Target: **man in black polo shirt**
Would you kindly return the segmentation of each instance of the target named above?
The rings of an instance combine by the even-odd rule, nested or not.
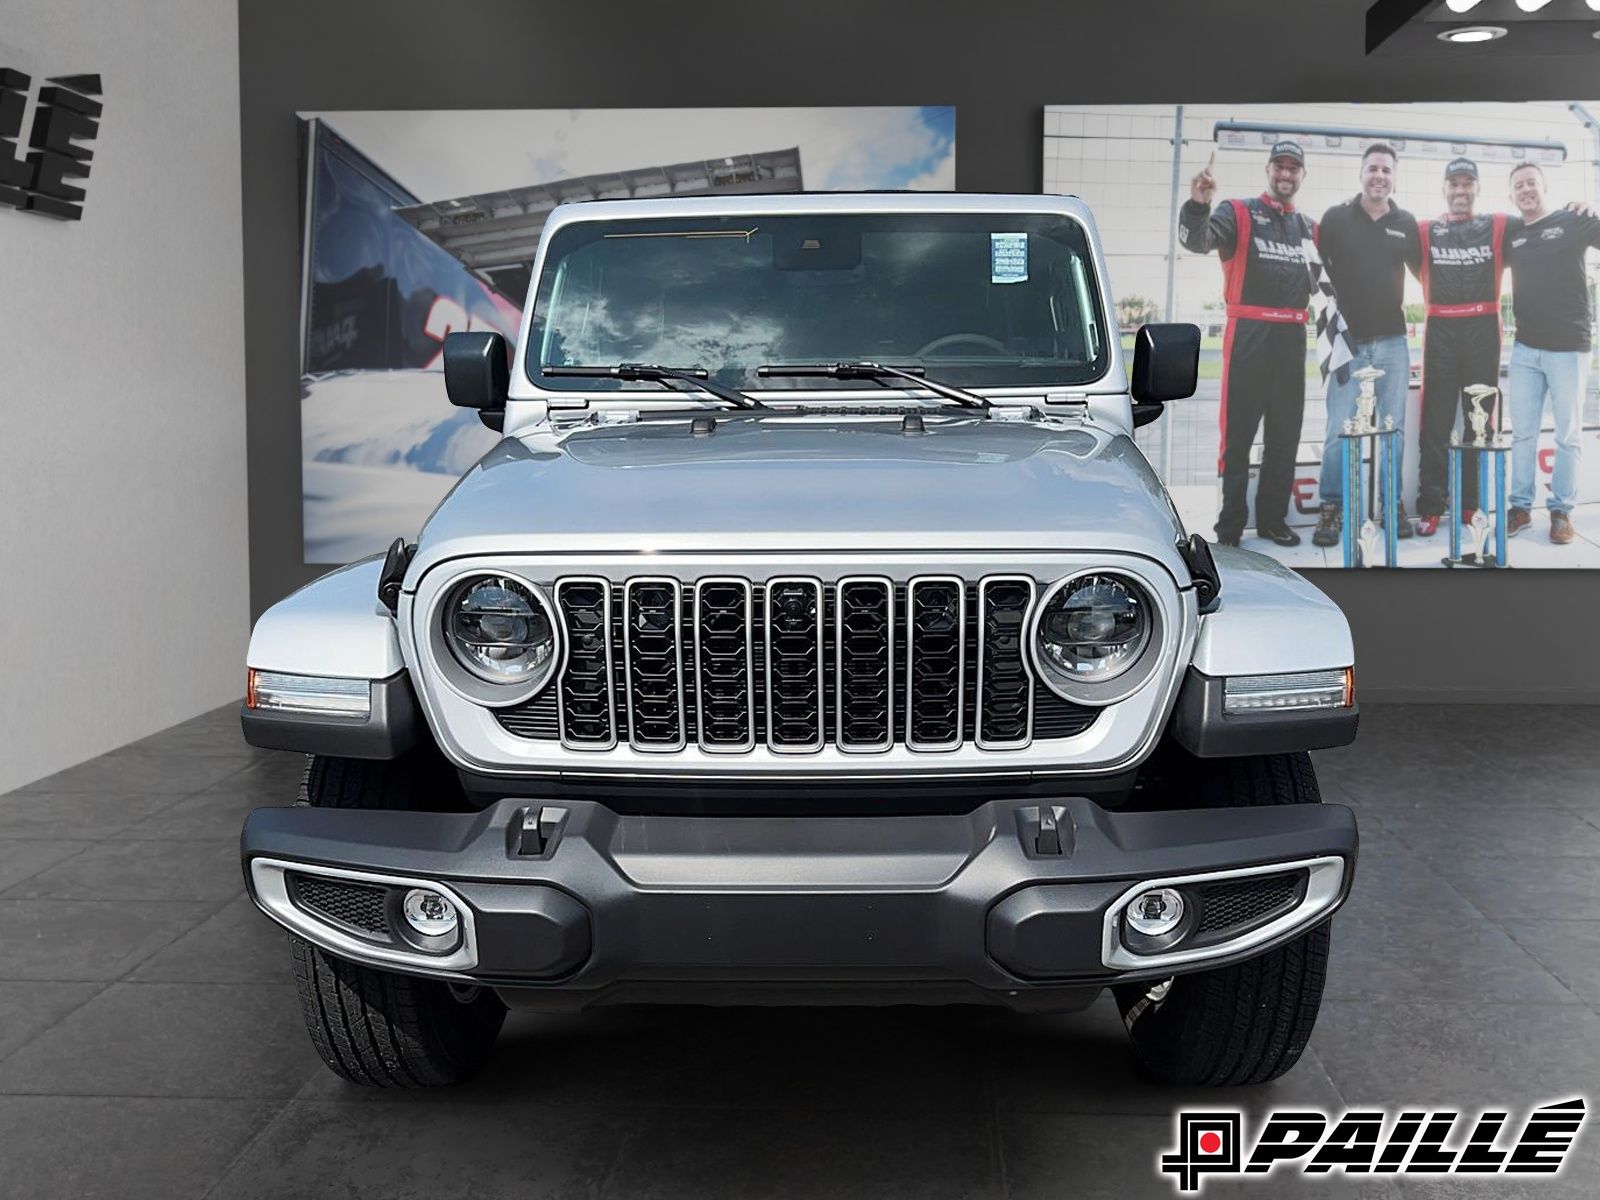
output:
[[[1508,407],[1513,424],[1512,479],[1508,532],[1514,535],[1531,525],[1537,443],[1546,395],[1549,399],[1556,441],[1549,506],[1551,542],[1569,544],[1574,536],[1570,513],[1576,501],[1581,444],[1581,415],[1594,320],[1586,287],[1585,258],[1588,248],[1600,248],[1600,218],[1570,209],[1549,210],[1543,171],[1537,164],[1525,163],[1513,169],[1509,183],[1522,221],[1508,231],[1506,258],[1513,277],[1513,306],[1516,328],[1509,373]]]
[[[1376,418],[1381,427],[1387,417],[1403,432],[1409,375],[1409,356],[1403,307],[1404,276],[1407,269],[1417,272],[1420,264],[1420,241],[1415,217],[1392,201],[1398,154],[1386,142],[1368,145],[1360,162],[1360,192],[1350,200],[1327,209],[1318,228],[1318,249],[1325,269],[1336,290],[1355,354],[1348,371],[1337,372],[1327,382],[1326,425],[1320,481],[1321,510],[1313,541],[1318,546],[1335,546],[1341,541],[1343,482],[1339,434],[1346,420],[1355,416],[1359,386],[1353,371],[1370,365],[1385,372],[1376,382],[1378,401]],[[1413,534],[1402,503],[1396,536],[1407,538]],[[1404,432],[1398,450],[1403,458]]]

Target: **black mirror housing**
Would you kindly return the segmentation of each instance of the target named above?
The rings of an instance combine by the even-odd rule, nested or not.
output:
[[[509,387],[509,360],[504,336],[495,332],[453,332],[446,335],[443,350],[445,385],[449,400],[455,406],[476,409],[486,424],[495,429],[503,418]]]
[[[1135,405],[1155,405],[1192,396],[1197,388],[1201,334],[1197,325],[1185,323],[1143,324],[1136,334],[1130,390]]]

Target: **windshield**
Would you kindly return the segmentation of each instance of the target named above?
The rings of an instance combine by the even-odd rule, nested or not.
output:
[[[545,389],[599,391],[650,387],[639,382],[545,375],[543,366],[597,366],[636,362],[703,368],[719,383],[743,389],[862,387],[861,382],[756,376],[761,364],[869,361],[922,367],[944,382],[971,387],[1083,384],[1099,378],[1108,368],[1107,338],[1084,228],[1066,215],[981,213],[781,216],[601,221],[570,224],[552,235],[536,294],[527,354],[528,376]]]

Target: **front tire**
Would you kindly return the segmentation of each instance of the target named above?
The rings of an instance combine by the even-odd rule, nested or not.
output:
[[[369,1086],[399,1088],[428,1087],[458,1083],[476,1073],[488,1059],[507,1010],[491,989],[480,987],[459,988],[446,982],[383,971],[339,959],[295,935],[289,935],[296,982],[305,1022],[314,1046],[329,1068],[349,1082]]]
[[[1113,990],[1136,1054],[1146,1071],[1159,1081],[1180,1085],[1235,1086],[1263,1083],[1281,1076],[1295,1065],[1307,1045],[1320,1007],[1329,950],[1329,924],[1325,922],[1292,941],[1240,964],[1174,977],[1164,994],[1150,983],[1121,985]],[[1193,805],[1212,807],[1320,803],[1320,794],[1308,754],[1301,753],[1207,760],[1190,757],[1170,778],[1178,780]]]
[[[506,1007],[492,990],[377,969],[338,958],[293,933],[289,937],[296,984],[307,1030],[319,1055],[331,1070],[349,1082],[368,1086],[406,1088],[440,1086],[459,1082],[476,1073],[486,1063],[506,1016]],[[311,757],[302,785],[300,803],[312,806],[383,810],[440,810],[463,804],[459,780],[433,746],[420,746],[396,760],[365,760],[329,757]]]

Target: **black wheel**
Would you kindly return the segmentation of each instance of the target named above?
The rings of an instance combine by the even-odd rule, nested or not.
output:
[[[289,939],[299,997],[308,1032],[321,1058],[336,1074],[353,1083],[382,1087],[427,1087],[456,1083],[475,1073],[488,1058],[507,1011],[493,990],[382,970],[343,960],[291,933]],[[300,803],[321,807],[402,810],[448,810],[464,804],[458,778],[435,748],[428,744],[392,761],[310,757],[300,792]]]
[[[494,991],[378,970],[337,958],[297,936],[289,935],[296,980],[306,1026],[316,1050],[331,1070],[352,1083],[381,1087],[431,1087],[459,1082],[473,1075],[487,1060],[507,1012]]]
[[[431,743],[425,743],[392,760],[371,760],[321,756],[309,756],[298,799],[299,803],[320,807],[429,811],[456,811],[465,807],[464,793],[454,769]]]
[[[1329,949],[1329,926],[1327,921],[1290,942],[1240,964],[1176,977],[1167,985],[1128,984],[1113,989],[1136,1053],[1147,1072],[1159,1081],[1183,1085],[1233,1086],[1263,1083],[1284,1074],[1297,1062],[1310,1037],[1320,1007]],[[1309,755],[1303,753],[1224,759],[1188,759],[1182,771],[1167,769],[1186,794],[1186,806],[1211,807],[1320,803],[1320,795]]]

